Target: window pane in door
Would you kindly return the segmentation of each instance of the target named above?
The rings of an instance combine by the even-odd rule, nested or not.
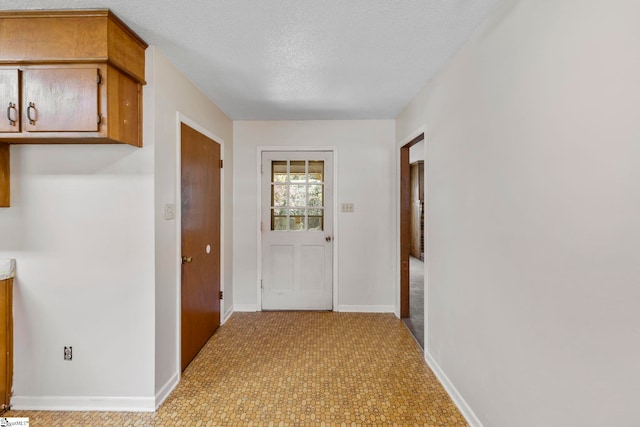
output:
[[[308,230],[311,231],[322,231],[323,229],[323,218],[321,217],[313,217],[309,216],[308,219]]]
[[[287,206],[287,185],[283,184],[272,184],[272,206]]]
[[[306,166],[305,161],[290,161],[290,182],[295,183],[302,183],[306,182]]]
[[[324,161],[309,161],[308,174],[309,178],[309,182],[324,182]]]
[[[321,231],[324,227],[324,188],[323,184],[324,178],[324,161],[308,160],[298,160],[292,161],[281,160],[272,162],[271,175],[271,230],[288,231]]]
[[[289,206],[294,207],[306,207],[306,195],[307,185],[290,185]]]
[[[323,207],[323,185],[320,184],[308,185],[309,195],[308,206],[319,207]]]
[[[305,228],[305,220],[304,216],[291,216],[289,219],[289,230],[293,231],[297,231],[304,230]]]
[[[287,161],[273,161],[272,166],[272,182],[286,182],[287,178]]]
[[[272,230],[275,230],[282,231],[286,230],[287,222],[287,217],[285,216],[283,217],[273,217],[272,222]]]

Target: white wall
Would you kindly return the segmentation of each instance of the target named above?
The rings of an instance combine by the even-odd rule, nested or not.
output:
[[[640,394],[640,309],[640,250],[640,190],[640,47],[640,2],[634,0],[598,1],[565,0],[553,1],[509,1],[397,118],[397,142],[427,122],[428,240],[428,357],[439,366],[484,426],[637,426],[637,399]]]
[[[395,162],[394,123],[391,119],[363,121],[234,121],[234,309],[256,309],[257,299],[257,147],[337,146],[337,181],[336,185],[338,205],[342,202],[354,202],[355,213],[338,213],[336,248],[338,252],[338,310],[393,311],[396,301],[395,290],[395,244],[396,238],[393,175]]]
[[[177,215],[181,205],[177,192],[180,181],[177,170],[179,146],[177,129],[179,125],[177,117],[178,112],[224,142],[224,188],[222,192],[225,225],[221,228],[224,243],[223,258],[224,282],[221,287],[225,296],[220,308],[224,311],[232,307],[233,300],[231,255],[233,232],[232,228],[233,216],[231,199],[233,182],[232,165],[233,129],[232,122],[217,106],[206,97],[156,48],[148,48],[147,67],[153,80],[153,103],[152,112],[146,111],[153,121],[151,125],[155,140],[155,203],[156,261],[156,332],[155,361],[156,365],[155,392],[161,401],[181,377],[178,359],[178,347],[179,288],[180,258],[179,215],[173,220],[164,220],[164,204],[175,204]]]
[[[144,89],[144,148],[121,145],[15,145],[11,147],[11,178],[12,208],[0,209],[0,258],[17,258],[17,272],[14,290],[15,344],[14,407],[18,409],[153,410],[179,379],[177,328],[178,320],[178,222],[163,220],[163,204],[173,203],[180,209],[177,193],[177,111],[225,141],[224,199],[224,307],[232,307],[232,285],[232,122],[173,66],[156,48],[147,49],[147,84]],[[73,362],[63,361],[63,346],[73,345]]]
[[[144,149],[123,145],[11,145],[11,183],[12,207],[0,210],[0,257],[17,259],[17,275],[14,285],[14,395],[12,402],[15,408],[107,408],[152,409],[154,372],[154,268],[153,187],[154,152],[153,141],[146,140]],[[72,362],[63,360],[63,346],[73,346]]]

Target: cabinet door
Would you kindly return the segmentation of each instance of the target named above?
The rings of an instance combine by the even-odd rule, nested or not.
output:
[[[20,132],[19,113],[20,109],[19,100],[19,70],[15,69],[0,69],[0,133],[11,132]]]
[[[23,80],[24,91],[23,102],[23,116],[24,129],[30,132],[97,132],[99,127],[98,84],[98,70],[94,68],[44,68],[40,69],[24,69]]]

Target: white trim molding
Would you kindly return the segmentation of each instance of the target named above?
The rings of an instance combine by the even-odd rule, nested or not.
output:
[[[441,384],[463,416],[467,422],[472,427],[483,427],[483,426],[479,419],[446,375],[429,352],[425,350],[424,355],[427,363]]]
[[[102,396],[93,397],[81,396],[39,396],[35,397],[23,396],[13,396],[11,399],[11,410],[35,410],[58,411],[101,411],[124,412],[154,412],[156,408],[155,404],[156,400],[153,396],[147,397],[124,397]]]
[[[180,381],[180,376],[181,378],[180,372],[176,372],[165,384],[156,394],[155,399],[155,409],[157,410],[160,406],[168,397],[178,384]]]
[[[253,312],[260,311],[257,305],[253,304],[235,304],[233,307],[233,312]]]
[[[371,313],[395,313],[395,305],[339,305],[336,311],[341,312]]]
[[[223,317],[221,322],[221,326],[223,324],[230,318],[234,311],[234,307],[232,306],[231,306],[224,312]]]

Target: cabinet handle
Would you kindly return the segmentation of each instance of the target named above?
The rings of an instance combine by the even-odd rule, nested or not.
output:
[[[30,102],[28,107],[27,110],[27,117],[31,125],[35,125],[36,124],[37,116],[37,111],[34,103]],[[34,117],[32,117],[31,112],[32,108],[34,113]]]
[[[16,125],[17,117],[17,112],[16,105],[13,103],[9,102],[9,105],[7,109],[7,117],[9,122],[11,126],[15,126]],[[12,118],[12,114],[11,113],[13,109],[14,114],[13,117],[15,118]]]

